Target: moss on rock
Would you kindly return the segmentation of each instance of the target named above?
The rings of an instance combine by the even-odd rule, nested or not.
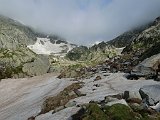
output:
[[[106,114],[109,116],[110,120],[137,120],[141,119],[141,115],[139,114],[134,113],[132,109],[125,105],[121,104],[115,104],[111,106],[109,106],[104,108]]]

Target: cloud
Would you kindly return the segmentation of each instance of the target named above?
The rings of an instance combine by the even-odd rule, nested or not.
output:
[[[109,40],[126,31],[137,26],[144,24],[153,20],[160,15],[160,0],[0,0],[0,14],[2,14],[10,17],[20,21],[26,25],[32,26],[36,29],[41,31],[47,33],[57,34],[65,38],[70,42],[86,45],[91,44],[97,41],[102,40]]]

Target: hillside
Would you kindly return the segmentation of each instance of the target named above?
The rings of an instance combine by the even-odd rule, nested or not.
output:
[[[30,76],[41,75],[48,72],[49,67],[49,63],[48,58],[42,55],[38,55],[36,54],[28,48],[27,49],[27,45],[34,44],[36,41],[36,35],[33,30],[28,27],[25,26],[18,22],[6,17],[2,16],[0,16],[0,79],[6,78],[10,78],[14,77],[16,78]]]
[[[123,51],[123,53],[127,53],[138,54],[140,55],[140,59],[143,60],[151,56],[159,53],[160,51],[160,45],[159,47],[160,43],[160,17],[158,17],[152,24],[149,28],[146,29],[142,32],[127,46],[126,47]]]
[[[6,17],[2,16],[0,16],[0,48],[15,49],[20,46],[25,46],[31,44],[35,43],[36,37],[34,33],[30,28],[25,26],[18,22]]]
[[[0,88],[0,100],[0,120],[24,120],[74,120],[158,120],[160,117],[160,94],[159,96],[160,88],[160,24],[160,18],[157,18],[150,26],[127,32],[121,35],[112,41],[96,44],[90,47],[82,46],[77,46],[69,43],[59,36],[53,35],[47,35],[43,33],[38,33],[31,29],[11,19],[4,17],[0,17],[0,76],[1,81]],[[118,47],[125,47],[124,49]]]
[[[143,31],[151,25],[149,24],[148,24],[138,27],[126,32],[112,40],[108,41],[107,43],[114,46],[118,48],[121,48],[126,46],[130,44],[130,42],[131,42]]]
[[[108,44],[104,42],[102,42],[100,43],[96,45],[96,44],[91,47],[81,46],[74,48],[70,51],[68,53],[66,56],[66,58],[70,59],[71,60],[86,61],[93,61],[99,63],[97,62],[103,61],[109,58],[113,58],[114,56],[118,55],[118,52],[116,48],[115,47]]]

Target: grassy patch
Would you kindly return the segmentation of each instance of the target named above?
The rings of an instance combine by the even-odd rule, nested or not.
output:
[[[80,110],[74,115],[72,117],[73,120],[158,120],[160,119],[159,115],[160,117],[159,113],[151,115],[150,115],[145,111],[136,111],[136,112],[129,107],[125,105],[121,104],[115,104],[111,106],[102,107],[102,109],[98,104],[94,103],[90,103],[84,107]]]

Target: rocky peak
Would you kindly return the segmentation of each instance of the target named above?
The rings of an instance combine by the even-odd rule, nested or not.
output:
[[[157,17],[153,23],[153,25],[156,25],[160,23],[160,17]]]

